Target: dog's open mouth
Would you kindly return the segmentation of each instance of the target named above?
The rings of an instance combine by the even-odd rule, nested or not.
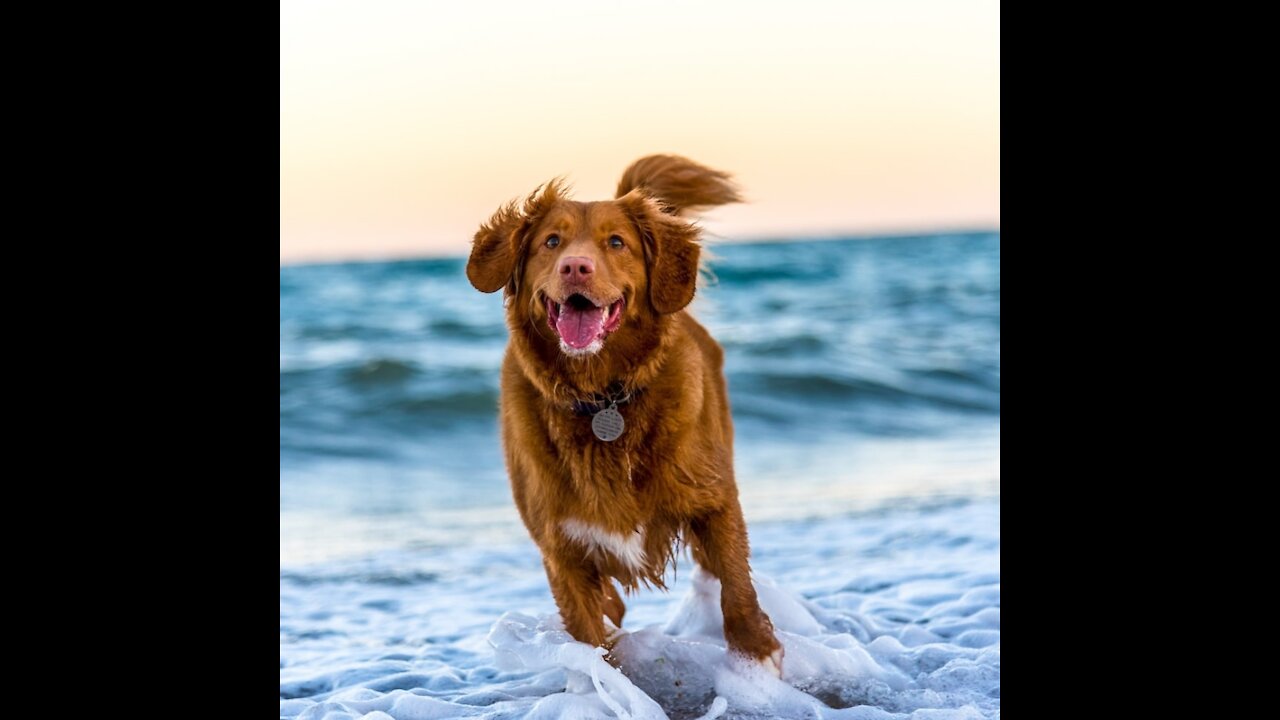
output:
[[[603,341],[604,337],[618,328],[621,322],[625,299],[621,297],[610,303],[598,303],[582,294],[576,292],[560,303],[548,298],[546,300],[549,324],[565,345],[574,350],[594,350],[592,346]]]

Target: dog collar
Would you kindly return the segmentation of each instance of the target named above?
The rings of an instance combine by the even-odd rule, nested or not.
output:
[[[622,381],[615,381],[606,388],[604,393],[594,393],[587,399],[575,399],[570,404],[570,409],[576,416],[593,416],[605,409],[628,403],[633,397],[635,393],[625,391]]]

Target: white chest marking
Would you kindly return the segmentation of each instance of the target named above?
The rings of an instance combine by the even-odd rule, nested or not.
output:
[[[644,534],[642,527],[629,534],[614,533],[571,517],[561,522],[561,530],[566,537],[586,546],[588,553],[595,551],[607,552],[634,571],[641,569],[645,565]]]

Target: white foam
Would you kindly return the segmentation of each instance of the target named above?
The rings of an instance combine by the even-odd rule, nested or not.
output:
[[[752,527],[753,566],[780,577],[779,583],[757,574],[755,588],[785,650],[780,680],[758,662],[727,652],[723,636],[718,580],[699,570],[681,575],[672,595],[645,592],[629,598],[626,628],[615,635],[620,670],[605,662],[603,650],[574,641],[563,629],[532,546],[459,550],[439,555],[397,554],[314,570],[303,582],[282,579],[281,716],[306,720],[356,718],[374,720],[458,717],[511,718],[755,718],[999,718],[999,601],[998,505],[965,505],[938,510]]]
[[[541,671],[562,668],[569,672],[565,693],[544,697],[534,709],[545,705],[547,710],[554,709],[555,714],[547,717],[601,717],[600,710],[608,710],[608,717],[665,720],[666,715],[656,702],[637,688],[618,670],[604,661],[605,650],[574,641],[556,617],[539,619],[517,613],[506,613],[494,626],[488,638],[500,668],[510,670]]]
[[[622,635],[615,649],[626,675],[606,664],[600,651],[572,641],[563,631],[550,629],[549,621],[508,613],[489,636],[504,669],[538,671],[557,666],[590,676],[590,684],[572,682],[566,693],[578,699],[545,700],[564,713],[604,707],[608,712],[590,717],[664,717],[663,707],[687,716],[704,708],[708,717],[727,712],[733,717],[798,717],[841,718],[906,717],[870,707],[832,707],[827,704],[850,705],[861,696],[887,695],[908,690],[914,680],[897,665],[910,651],[893,637],[884,635],[871,644],[875,654],[848,634],[829,632],[806,607],[806,603],[764,578],[757,578],[755,584],[763,606],[774,622],[785,651],[781,680],[765,665],[726,650],[719,623],[719,582],[703,571],[694,571],[692,588],[663,632],[654,627]],[[984,660],[954,658],[932,683],[955,673],[963,665],[980,673]],[[966,711],[938,717],[965,717]],[[985,658],[988,667],[998,656]],[[940,700],[936,694],[923,700]]]

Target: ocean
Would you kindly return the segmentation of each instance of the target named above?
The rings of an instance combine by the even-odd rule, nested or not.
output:
[[[717,646],[707,633],[680,634],[699,585],[685,559],[671,594],[651,592],[628,602],[633,660],[687,657],[689,682],[703,689],[676,697],[645,667],[600,682],[612,668],[567,660],[575,644],[556,637],[555,612],[537,554],[512,507],[497,431],[498,371],[507,337],[500,294],[478,294],[464,278],[465,258],[291,266],[280,269],[281,717],[303,717],[584,717],[769,717],[794,712],[825,717],[998,717],[1000,326],[999,233],[709,244],[711,274],[690,309],[722,345],[735,426],[735,468],[760,583],[775,583],[777,615],[795,620],[782,680],[773,693],[748,693],[728,669],[700,673]],[[589,675],[598,684],[566,694],[564,686]]]

